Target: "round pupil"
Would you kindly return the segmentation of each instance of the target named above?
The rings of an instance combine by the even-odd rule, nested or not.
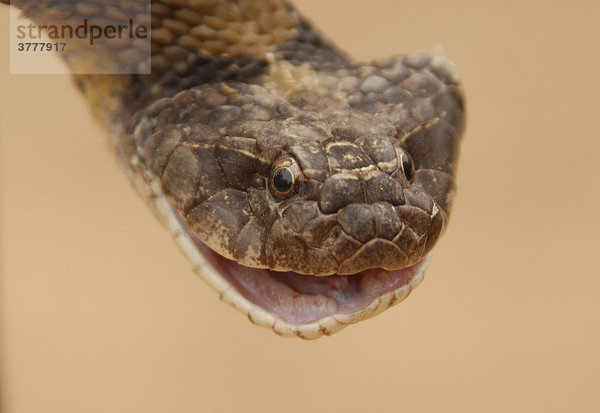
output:
[[[279,192],[284,193],[288,192],[293,186],[293,177],[291,172],[287,168],[283,168],[276,171],[273,182],[274,186]]]
[[[408,180],[411,180],[414,172],[414,167],[412,161],[408,155],[403,153],[401,159],[402,163],[402,167],[405,175]]]

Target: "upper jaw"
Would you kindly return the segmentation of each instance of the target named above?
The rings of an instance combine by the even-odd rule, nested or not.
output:
[[[396,270],[411,266],[422,260],[430,251],[445,228],[446,221],[445,214],[434,204],[430,207],[430,211],[411,205],[394,206],[387,203],[380,202],[372,204],[353,204],[340,209],[336,214],[322,215],[315,206],[313,215],[306,212],[310,207],[310,201],[293,205],[283,211],[280,219],[274,222],[267,237],[266,246],[263,252],[265,257],[261,266],[281,271],[291,271],[303,274],[320,276],[339,275],[350,275],[374,268],[383,268],[389,270]],[[236,260],[247,266],[243,260]]]

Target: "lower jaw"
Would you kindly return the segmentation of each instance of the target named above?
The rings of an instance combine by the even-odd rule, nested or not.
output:
[[[398,270],[371,269],[352,275],[313,276],[291,272],[278,272],[267,269],[245,267],[214,252],[199,242],[198,248],[212,266],[244,297],[257,306],[291,324],[299,325],[317,322],[327,317],[337,315],[349,317],[355,314],[357,318],[374,303],[385,302],[387,308],[399,301],[408,294],[407,287],[411,287],[415,277],[422,273],[428,262],[427,258],[409,267]]]

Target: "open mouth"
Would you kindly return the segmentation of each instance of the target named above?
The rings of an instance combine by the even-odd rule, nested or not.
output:
[[[372,317],[404,299],[422,280],[424,271],[430,261],[428,256],[411,266],[398,270],[371,269],[350,275],[314,276],[289,272],[278,272],[267,269],[246,267],[221,256],[202,243],[191,231],[180,215],[169,203],[163,194],[156,194],[154,201],[167,226],[175,236],[175,240],[194,267],[194,271],[220,294],[221,298],[248,316],[253,323],[270,328],[277,334],[285,336],[295,335],[302,338],[311,339],[333,334],[348,325]]]
[[[314,323],[331,316],[340,315],[357,315],[379,300],[385,301],[386,309],[405,297],[403,287],[409,286],[414,277],[420,272],[426,263],[422,261],[412,266],[399,270],[372,269],[351,275],[312,276],[293,272],[278,272],[267,269],[245,267],[214,252],[201,243],[196,245],[215,270],[233,286],[247,300],[291,324],[300,325]]]

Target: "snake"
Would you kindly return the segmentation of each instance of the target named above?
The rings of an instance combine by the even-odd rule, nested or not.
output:
[[[323,36],[286,0],[182,0],[122,1],[12,0],[24,15],[49,31],[53,25],[124,16],[143,20],[149,27],[148,60],[141,59],[137,43],[111,54],[108,46],[84,47],[85,41],[72,40],[61,54],[96,118],[107,131],[120,164],[156,216],[166,226],[198,275],[219,293],[220,298],[246,315],[253,323],[270,328],[279,335],[312,339],[335,333],[346,326],[371,317],[403,300],[422,279],[435,244],[445,231],[455,195],[458,154],[465,121],[464,95],[455,66],[442,52],[405,54],[366,62],[356,62]],[[123,64],[134,61],[133,73],[98,73],[94,69],[107,64]]]

